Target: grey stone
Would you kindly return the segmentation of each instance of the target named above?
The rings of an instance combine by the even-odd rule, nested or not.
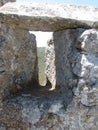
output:
[[[74,40],[74,31],[76,30],[66,29],[68,30],[54,32],[54,38],[53,36],[54,44],[55,54],[55,58],[56,74],[56,82],[58,86],[65,86],[65,88],[68,84],[70,78],[71,80],[73,77],[72,70],[71,72],[70,57],[72,49],[72,45]],[[72,35],[73,32],[73,37]]]
[[[81,103],[87,106],[94,106],[98,105],[98,83],[96,83],[96,85],[91,86],[93,87],[88,86],[84,87],[83,91],[81,91]]]
[[[6,130],[6,128],[1,126],[0,125],[0,130]]]
[[[63,106],[61,102],[58,102],[50,105],[52,106],[49,108],[49,112],[52,113],[58,114],[60,111],[62,107],[63,109]]]
[[[89,90],[87,94],[87,92],[82,92],[81,103],[86,106],[93,106],[97,105],[98,99],[97,101],[98,96],[97,96],[95,96],[95,92],[91,92]],[[96,94],[97,95],[98,93]]]
[[[14,56],[13,54],[13,59],[11,59],[11,68],[13,72],[13,77],[15,77],[15,83],[18,84],[23,84],[27,85],[30,81],[32,84],[33,80],[39,81],[38,80],[38,74],[37,57],[37,51],[36,42],[36,38],[32,33],[31,35],[28,31],[24,30],[16,29],[11,32],[14,34],[12,34],[15,39],[13,40],[15,40],[12,46],[15,51]]]
[[[20,129],[27,130],[45,130],[49,128],[53,129],[54,130],[66,129],[67,130],[85,130],[85,129],[89,130],[94,128],[95,126],[95,119],[94,114],[96,113],[97,115],[97,109],[93,108],[91,108],[79,105],[78,102],[76,103],[75,99],[69,103],[66,109],[65,110],[64,103],[67,99],[65,94],[64,96],[64,94],[58,97],[58,93],[57,95],[53,95],[49,97],[48,95],[43,97],[41,95],[37,97],[38,96],[31,95],[30,97],[20,96],[14,97],[5,101],[2,111],[0,111],[0,123],[4,124],[4,126],[10,130],[16,129],[22,130]],[[43,106],[47,106],[48,103],[48,108]],[[46,100],[48,96],[48,100],[46,102]]]
[[[98,79],[86,78],[88,79],[79,79],[78,83],[76,88],[73,89],[74,95],[80,99],[82,104],[86,106],[96,106],[98,103],[98,82],[97,81]]]
[[[0,32],[0,40],[1,38],[0,45],[0,57],[1,55],[0,64],[0,95],[1,95],[0,97],[4,97],[8,95],[10,91],[15,92],[22,90],[22,89],[28,85],[31,86],[33,85],[33,81],[38,81],[38,74],[37,69],[38,71],[37,64],[37,52],[35,36],[27,31],[26,30],[22,30],[14,28],[14,29],[8,27],[4,25],[1,25]]]
[[[78,48],[81,50],[77,50],[73,51],[75,52],[73,56],[74,58],[72,65],[73,71],[73,72],[77,77],[78,75],[78,80],[77,87],[73,90],[76,97],[80,98],[82,104],[86,106],[96,106],[98,102],[98,58],[97,53],[98,35],[98,31],[93,29],[89,29],[81,33],[79,37],[77,42],[76,43],[76,48]]]
[[[98,9],[90,6],[71,5],[63,5],[53,4],[53,5],[45,3],[41,4],[39,3],[21,3],[15,2],[17,3],[9,3],[3,6],[0,10],[0,21],[9,24],[10,26],[14,25],[18,27],[18,28],[22,28],[35,31],[40,31],[38,30],[45,31],[53,31],[62,30],[70,28],[98,28]]]
[[[63,31],[60,31],[54,32],[53,37],[53,39],[48,42],[46,49],[46,76],[54,88],[57,86],[60,86],[62,88],[68,88],[68,83],[70,87],[76,85],[77,83],[75,76],[73,74],[72,68],[71,64],[74,64],[74,60],[76,62],[73,57],[74,57],[74,54],[76,40],[84,30],[85,29],[67,29]],[[77,69],[78,73],[80,73],[80,67],[78,71],[78,69],[74,67],[75,71],[76,71]],[[81,60],[79,56],[79,60],[76,57],[77,63],[80,64],[78,61]],[[77,54],[75,54],[75,56],[77,56],[79,55]]]
[[[89,29],[89,30],[84,31],[80,36],[78,39],[77,43],[77,47],[81,49],[81,50],[87,52],[85,53],[95,54],[93,55],[98,55],[98,30],[93,29]]]
[[[98,33],[97,29],[85,29],[88,28],[98,28],[98,9],[93,7],[82,6],[76,5],[65,5],[33,4],[29,3],[24,4],[12,3],[14,4],[9,3],[0,8],[0,71],[0,124],[4,127],[0,127],[2,130],[6,128],[9,130],[45,130],[49,129],[56,130],[90,130],[94,128],[98,123],[98,118],[97,120],[98,112]],[[33,81],[38,82],[38,73],[36,43],[36,37],[28,32],[32,30],[54,31],[52,39],[48,42],[46,50],[46,76],[47,80],[51,83],[51,90],[55,89],[59,86],[60,90],[64,91],[55,91],[51,92],[46,89],[38,89],[27,92],[28,91],[22,91],[22,94],[15,96],[10,95],[9,98],[5,98],[10,92],[14,92],[16,94],[18,90],[19,92],[26,87],[26,90],[29,90],[29,86],[36,87]]]
[[[97,57],[96,57],[92,55],[91,56],[89,55],[82,54],[77,52],[77,54],[75,54],[76,59],[74,60],[72,65],[73,69],[73,73],[79,77],[84,77],[85,78],[90,77],[94,70],[96,71],[96,68],[98,64],[97,61]],[[95,61],[96,65],[96,67],[94,66],[94,62],[92,61]]]
[[[26,103],[23,107],[22,113],[22,117],[26,123],[27,121],[30,122],[32,124],[34,124],[39,121],[41,117],[41,113],[40,110],[37,105],[35,106],[28,106],[32,104],[27,105]],[[32,103],[32,102],[31,101],[31,103]],[[27,109],[27,107],[28,107],[28,108]],[[31,117],[31,115],[32,115],[32,116]]]

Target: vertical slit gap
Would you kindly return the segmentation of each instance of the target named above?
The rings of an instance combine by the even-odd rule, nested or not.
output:
[[[38,64],[38,73],[39,81],[39,85],[44,86],[45,86],[47,81],[46,82],[45,69],[45,57],[46,59],[45,55],[45,51],[47,44],[47,42],[50,38],[51,40],[52,34],[52,32],[48,32],[36,31],[32,31],[32,33],[36,36],[37,50]]]

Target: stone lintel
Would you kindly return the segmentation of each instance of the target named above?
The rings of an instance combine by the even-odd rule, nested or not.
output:
[[[28,3],[22,3],[14,2],[12,3],[8,3],[4,5],[4,6],[0,8],[0,22],[3,22],[12,26],[17,26],[24,29],[29,30],[40,31],[38,30],[45,31],[53,31],[62,30],[70,28],[98,28],[98,8],[96,8],[89,6],[72,5],[66,4],[68,5],[54,4],[55,5],[50,4]]]

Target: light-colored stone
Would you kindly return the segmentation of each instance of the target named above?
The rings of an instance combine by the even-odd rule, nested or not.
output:
[[[17,3],[9,3],[3,6],[0,10],[0,21],[3,22],[4,22],[12,26],[12,25],[22,28],[30,30],[45,31],[50,31],[63,30],[67,28],[89,28],[93,27],[94,28],[98,28],[98,9],[90,6],[71,5],[63,5],[53,4],[42,3],[44,4],[36,3],[21,3],[15,2]]]
[[[93,72],[94,75],[94,71],[95,73],[97,71],[96,67],[98,66],[97,59],[98,61],[98,58],[92,55],[87,55],[79,53],[81,52],[78,53],[77,51],[77,54],[75,54],[76,59],[74,60],[72,65],[73,69],[73,73],[79,77],[85,77],[83,78],[91,77]],[[95,76],[97,76],[96,74]]]
[[[73,55],[74,59],[73,60],[72,66],[73,70],[73,73],[79,77],[84,78],[93,78],[97,79],[98,77],[98,30],[92,29],[88,29],[88,30],[81,32],[80,36],[77,39],[76,44],[76,48],[80,49],[80,51],[78,50],[77,49]]]
[[[47,82],[49,81],[50,82],[52,86],[51,90],[52,90],[56,88],[56,71],[55,58],[55,52],[54,43],[53,39],[52,39],[47,42],[46,53],[45,51],[46,55],[45,53],[46,57],[45,55],[46,61],[46,67],[45,71]]]
[[[87,29],[89,30],[85,30],[82,32],[81,33],[77,40],[76,44],[76,48],[80,49],[79,50],[75,50],[74,56],[73,54],[74,59],[72,64],[73,72],[78,78],[77,88],[75,89],[74,94],[79,98],[80,98],[82,104],[86,106],[94,106],[98,105],[98,51],[98,30],[92,29]]]
[[[89,30],[84,31],[80,36],[78,39],[77,44],[77,48],[80,48],[81,50],[87,52],[85,53],[95,54],[93,55],[98,55],[98,30],[93,29],[89,29]]]
[[[56,82],[57,86],[62,86],[66,88],[69,82],[69,79],[72,79],[73,75],[71,71],[70,59],[72,47],[72,44],[75,44],[73,43],[74,41],[74,31],[76,30],[66,29],[68,30],[54,32],[53,38],[54,42],[55,58],[56,78]]]

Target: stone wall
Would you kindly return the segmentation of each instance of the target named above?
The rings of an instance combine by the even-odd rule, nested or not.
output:
[[[46,6],[38,6],[31,4],[19,4],[15,3],[13,4],[7,4],[0,9],[0,102],[0,129],[3,130],[55,130],[91,130],[98,126],[98,28],[97,30],[98,24],[98,14],[98,10],[97,8],[76,6],[70,5],[63,6],[59,5],[53,6],[48,5]],[[35,82],[38,81],[37,53],[36,48],[36,40],[34,35],[28,32],[33,29],[36,30],[54,31],[52,39],[48,42],[46,50],[46,73],[47,81],[51,83],[51,89],[47,88],[33,89],[31,91],[30,87],[36,88]],[[82,19],[79,13],[79,10],[82,14]],[[48,7],[49,12],[45,7]],[[17,91],[22,92],[17,94]],[[58,91],[57,87],[59,87],[59,91]],[[61,14],[65,14],[64,16]]]
[[[62,93],[68,94],[68,90],[72,90],[72,92],[74,96],[71,100],[73,100],[72,102],[74,102],[73,105],[69,103],[70,104],[72,108],[67,108],[72,110],[65,111],[67,112],[69,111],[73,113],[74,108],[75,109],[74,113],[75,113],[81,113],[80,115],[82,114],[83,118],[80,116],[80,119],[78,120],[79,116],[76,114],[77,115],[72,114],[72,118],[73,123],[71,122],[69,114],[68,113],[69,120],[68,122],[72,123],[70,127],[69,128],[65,126],[65,128],[62,124],[62,127],[67,129],[74,130],[84,130],[95,129],[93,128],[89,128],[92,127],[91,124],[98,122],[98,111],[97,113],[98,105],[98,55],[98,30],[96,29],[84,29],[80,28],[76,29],[68,29],[61,31],[54,32],[54,35],[52,39],[47,43],[46,54],[46,75],[48,80],[51,84],[52,88],[50,90],[56,89],[58,85],[62,91]],[[87,116],[88,114],[89,116],[89,121],[86,120],[86,124],[83,127],[83,120],[85,120]],[[76,118],[77,122],[75,125],[74,119]],[[78,121],[82,122],[78,125]],[[98,129],[98,125],[96,129],[97,130]],[[90,123],[88,125],[87,122],[88,122]],[[67,103],[67,99],[65,99],[66,101]],[[77,107],[81,106],[80,108]],[[70,101],[68,98],[69,102],[70,102]],[[79,108],[79,112],[78,111]]]
[[[51,39],[47,45],[46,54],[46,74],[47,78],[50,82],[52,84],[52,88],[55,88],[56,86],[60,86],[60,88],[66,88],[70,87],[74,88],[74,86],[78,86],[77,87],[75,91],[75,95],[79,96],[81,97],[81,101],[84,105],[88,105],[87,106],[91,104],[96,105],[97,103],[96,99],[98,99],[98,92],[97,94],[98,88],[97,89],[98,83],[98,75],[97,77],[98,69],[98,30],[94,29],[83,29],[79,28],[81,29],[67,29],[64,31],[58,31],[54,33],[54,36],[52,41]],[[93,97],[89,95],[91,94],[94,96]]]
[[[76,50],[74,54],[74,58],[71,60],[73,61],[72,66],[72,70],[74,74],[78,77],[78,82],[77,87],[74,92],[77,97],[81,99],[81,103],[85,105],[86,106],[96,106],[98,101],[98,69],[98,30],[96,29],[87,29],[89,30],[84,30],[77,39],[76,46]]]

